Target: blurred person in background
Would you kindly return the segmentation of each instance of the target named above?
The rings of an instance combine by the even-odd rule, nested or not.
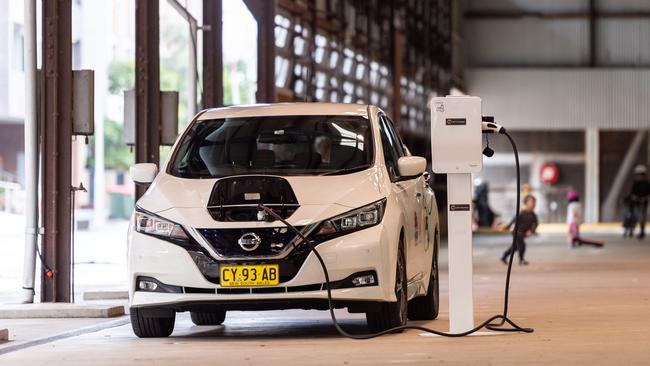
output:
[[[488,182],[482,181],[477,180],[474,195],[474,215],[476,223],[480,227],[491,227],[494,225],[495,221],[497,215],[492,210],[489,205],[489,187]]]
[[[634,169],[634,178],[632,188],[629,196],[631,198],[635,213],[635,216],[638,221],[640,227],[640,231],[638,235],[639,240],[645,238],[645,226],[648,202],[648,198],[650,195],[650,181],[648,181],[647,173],[647,169],[645,165],[637,165]]]
[[[519,264],[524,266],[530,264],[525,259],[526,244],[524,239],[536,234],[538,223],[538,219],[534,211],[536,206],[536,198],[531,195],[526,195],[523,202],[524,206],[520,213],[504,228],[508,229],[515,224],[515,219],[517,222],[517,230],[515,234],[515,243],[505,251],[501,257],[501,261],[505,264],[508,264],[508,259],[513,251],[517,250],[519,257]]]
[[[572,190],[567,193],[567,199],[568,203],[567,208],[567,214],[568,236],[569,245],[573,248],[584,245],[589,245],[597,247],[603,247],[604,243],[597,241],[584,238],[580,236],[580,226],[583,222],[583,217],[582,206],[580,202],[580,197],[578,192]]]

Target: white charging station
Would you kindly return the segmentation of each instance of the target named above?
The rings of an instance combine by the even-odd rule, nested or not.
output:
[[[447,174],[448,249],[449,285],[449,329],[451,333],[462,333],[474,328],[472,274],[473,276],[472,220],[472,193],[471,174],[482,170],[482,110],[480,98],[469,96],[433,97],[430,102],[431,120],[432,170],[437,174]]]

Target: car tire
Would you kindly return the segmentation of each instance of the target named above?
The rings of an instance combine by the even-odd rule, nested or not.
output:
[[[438,317],[439,309],[439,277],[437,251],[436,249],[433,256],[431,273],[429,279],[428,289],[426,295],[417,297],[410,301],[408,307],[408,318],[411,320],[433,320]]]
[[[198,326],[220,325],[224,322],[226,315],[226,310],[219,310],[221,311],[209,312],[190,312],[191,319],[194,324]]]
[[[383,302],[379,304],[379,311],[367,312],[366,317],[368,327],[371,332],[381,332],[393,328],[405,325],[407,318],[408,307],[407,286],[406,263],[402,243],[400,240],[400,246],[398,252],[396,270],[395,293],[397,300],[396,302]]]
[[[175,320],[175,312],[171,310],[170,311],[154,309],[146,309],[130,308],[130,318],[133,331],[135,335],[141,338],[164,337],[168,337],[173,332]]]

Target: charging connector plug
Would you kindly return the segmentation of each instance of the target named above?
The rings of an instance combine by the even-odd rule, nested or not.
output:
[[[496,123],[494,123],[494,117],[492,116],[482,116],[482,133],[499,133],[504,134],[507,130],[502,126]]]

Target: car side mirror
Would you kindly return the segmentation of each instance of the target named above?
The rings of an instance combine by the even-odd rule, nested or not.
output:
[[[129,172],[131,178],[135,183],[140,184],[150,184],[154,179],[158,171],[157,165],[152,163],[139,163],[130,167]]]
[[[399,158],[397,163],[400,176],[403,177],[411,177],[418,176],[425,172],[427,163],[425,158],[417,156],[405,156],[400,158]]]

